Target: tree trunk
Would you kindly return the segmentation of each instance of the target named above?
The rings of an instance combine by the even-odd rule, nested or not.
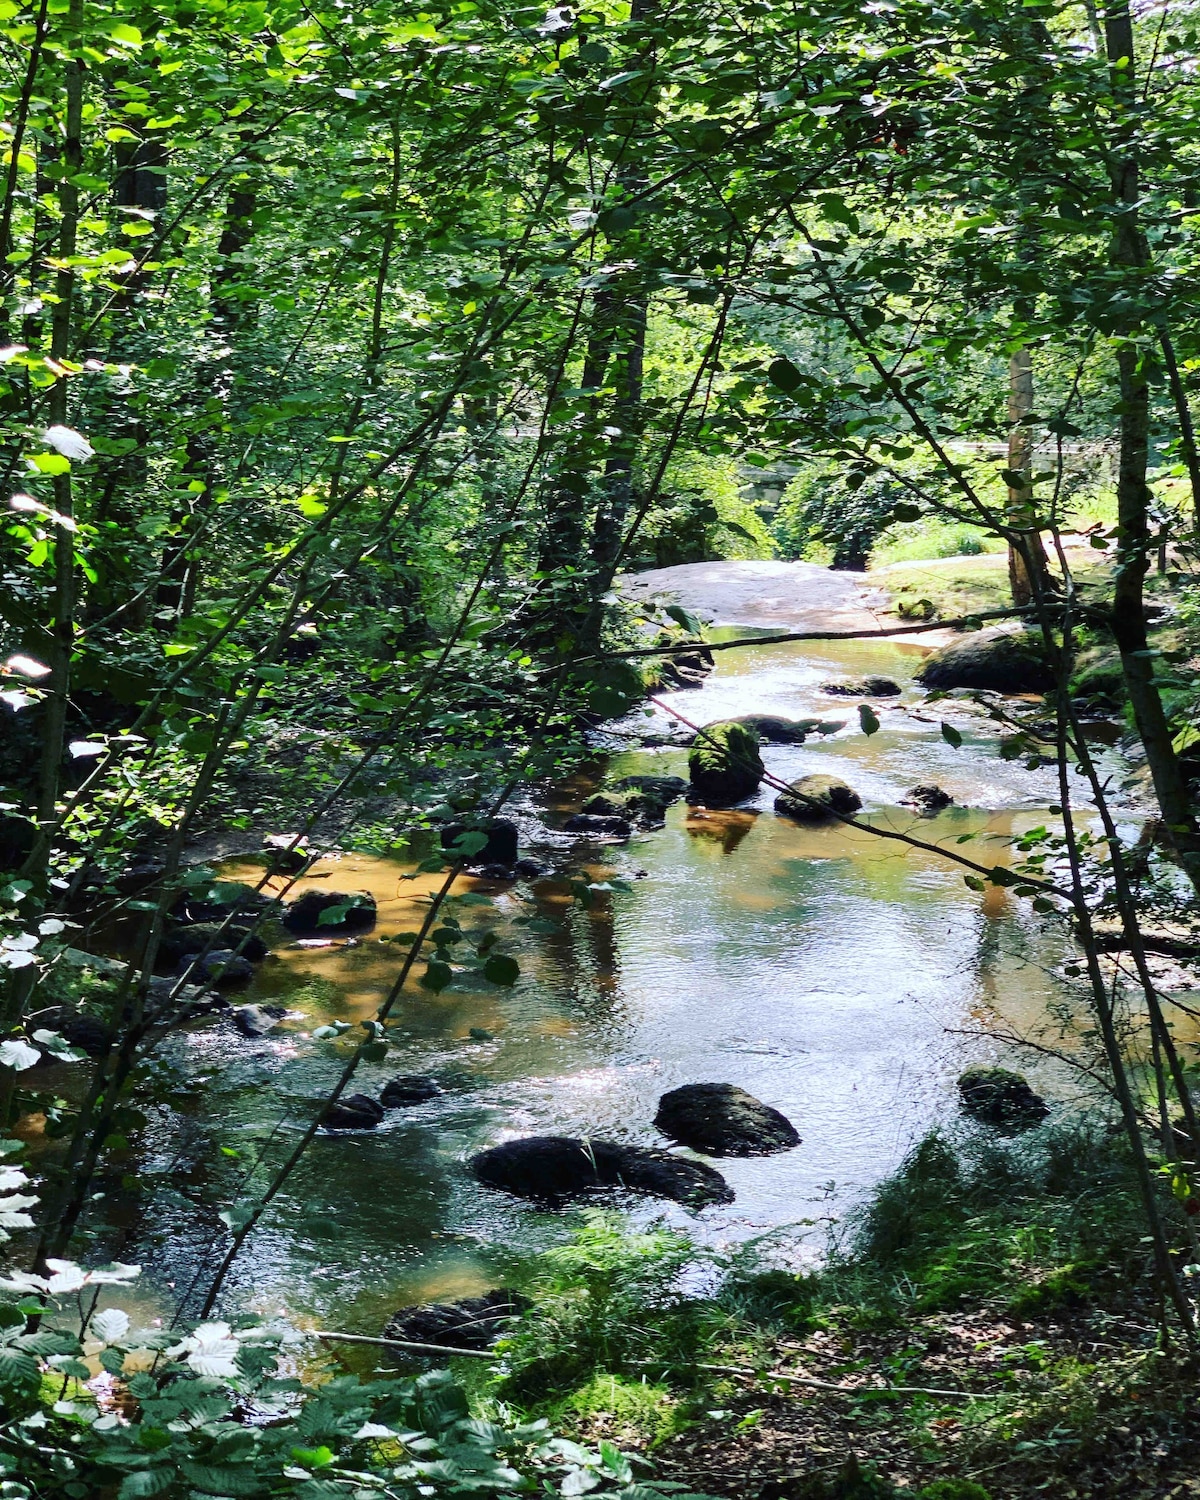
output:
[[[216,454],[213,429],[220,415],[211,411],[214,401],[222,408],[229,395],[230,375],[228,342],[244,324],[253,320],[254,307],[233,294],[232,285],[241,274],[240,256],[254,236],[253,215],[257,206],[257,192],[252,183],[240,182],[228,194],[222,231],[211,283],[210,320],[197,368],[195,396],[196,413],[186,444],[186,458],[181,478],[190,493],[174,510],[175,527],[164,550],[156,603],[178,619],[193,613],[202,567],[200,549],[190,545],[212,507]]]
[[[1013,604],[1019,607],[1027,607],[1034,601],[1036,591],[1030,575],[1030,563],[1036,571],[1042,591],[1050,586],[1041,534],[1032,526],[1033,512],[1033,431],[1026,421],[1034,409],[1034,391],[1032,353],[1025,345],[1010,355],[1008,413],[1009,429],[1007,463],[1010,476],[1021,476],[1021,483],[1008,483],[1007,517],[1009,524],[1026,532],[1026,548],[1009,543],[1008,568]]]
[[[1147,482],[1150,418],[1150,391],[1134,322],[1119,329],[1118,360],[1121,411],[1118,482],[1118,553],[1112,605],[1112,629],[1121,658],[1124,679],[1163,818],[1181,863],[1196,889],[1200,892],[1200,830],[1194,814],[1191,796],[1172,742],[1171,731],[1158,688],[1146,628],[1143,586],[1153,544],[1150,527],[1150,492]],[[1110,170],[1115,200],[1112,258],[1115,265],[1127,273],[1144,266],[1148,257],[1138,221],[1139,165],[1132,137],[1137,99],[1132,22],[1128,3],[1110,8],[1105,17],[1105,41],[1114,97],[1125,109]]]
[[[619,553],[624,527],[634,493],[633,470],[643,426],[642,405],[645,345],[648,314],[648,295],[642,287],[636,287],[622,301],[615,338],[618,350],[615,377],[618,393],[613,412],[614,424],[619,430],[614,434],[605,468],[601,500],[594,525],[592,555],[597,571],[598,592],[607,592]]]

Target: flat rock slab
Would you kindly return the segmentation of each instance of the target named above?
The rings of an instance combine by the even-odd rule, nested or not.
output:
[[[482,1184],[530,1199],[553,1203],[580,1197],[603,1188],[621,1188],[678,1202],[692,1208],[733,1201],[734,1194],[722,1176],[711,1167],[659,1150],[624,1145],[592,1139],[549,1136],[510,1141],[472,1157],[469,1168]]]
[[[681,1086],[662,1095],[654,1123],[665,1134],[684,1145],[710,1155],[746,1157],[771,1154],[791,1149],[800,1143],[801,1138],[791,1122],[780,1112],[737,1086],[725,1083],[698,1083]]]
[[[756,560],[683,564],[620,577],[617,581],[618,590],[629,599],[644,600],[653,595],[667,596],[719,626],[741,626],[789,631],[820,630],[876,632],[882,619],[871,607],[878,597],[859,575],[837,572],[812,563]]]

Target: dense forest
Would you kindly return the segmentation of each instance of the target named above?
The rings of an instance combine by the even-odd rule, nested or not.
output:
[[[540,1493],[800,1500],[1194,1495],[1197,1469],[1200,960],[1200,298],[1200,11],[1191,1],[659,0],[510,9],[482,0],[404,7],[315,0],[0,0],[5,114],[0,239],[0,676],[0,1496],[23,1500],[294,1496],[299,1500]],[[844,997],[898,985],[890,1020]],[[799,1126],[731,1081],[736,1076],[787,1103]],[[805,1034],[778,1018],[805,985]]]

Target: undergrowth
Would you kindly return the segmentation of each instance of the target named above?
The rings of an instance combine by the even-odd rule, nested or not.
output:
[[[535,1302],[502,1347],[509,1372],[490,1393],[506,1409],[543,1416],[584,1441],[602,1437],[667,1454],[688,1429],[707,1433],[719,1417],[731,1448],[750,1439],[766,1402],[802,1399],[765,1374],[798,1351],[806,1368],[837,1384],[860,1379],[919,1389],[914,1400],[879,1403],[879,1389],[861,1391],[851,1430],[887,1435],[933,1483],[904,1490],[928,1500],[982,1500],[999,1494],[971,1478],[973,1464],[1014,1461],[1058,1474],[1070,1460],[1100,1453],[1123,1421],[1171,1431],[1179,1398],[1174,1363],[1157,1349],[1157,1306],[1132,1167],[1123,1138],[1100,1119],[1008,1138],[930,1134],[837,1235],[821,1268],[807,1275],[771,1263],[772,1239],[732,1254],[697,1247],[673,1229],[630,1230],[616,1215],[590,1213],[571,1243],[539,1259],[526,1285]],[[777,1491],[786,1500],[880,1500],[898,1494],[890,1477],[854,1460]],[[918,1394],[949,1379],[982,1393],[970,1406]],[[1079,1336],[1079,1329],[1098,1330],[1107,1353],[1099,1366]],[[834,1397],[837,1421],[846,1416],[844,1399]]]

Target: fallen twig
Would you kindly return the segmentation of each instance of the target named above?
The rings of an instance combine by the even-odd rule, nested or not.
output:
[[[314,1331],[313,1336],[325,1341],[398,1348],[418,1352],[447,1356],[494,1360],[497,1356],[492,1352],[450,1347],[405,1340],[366,1336],[327,1331]]]
[[[698,1362],[691,1367],[714,1372],[732,1374],[807,1386],[853,1396],[874,1395],[903,1395],[916,1394],[974,1400],[986,1398],[986,1394],[961,1390],[899,1386],[861,1387],[846,1386],[813,1377],[774,1371],[761,1371],[750,1367],[732,1366]],[[638,1360],[639,1364],[651,1365],[659,1362]]]

